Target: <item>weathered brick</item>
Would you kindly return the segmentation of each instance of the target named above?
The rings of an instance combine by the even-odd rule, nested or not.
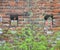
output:
[[[0,0],[0,13],[2,15],[2,17],[7,19],[9,17],[10,20],[10,14],[14,13],[13,14],[20,14],[20,15],[23,14],[24,15],[23,13],[26,12],[32,11],[33,14],[33,16],[30,17],[30,16],[18,16],[19,19],[18,19],[20,21],[18,22],[19,24],[23,24],[24,26],[25,24],[33,23],[33,24],[39,24],[39,25],[44,22],[43,21],[40,22],[40,19],[42,20],[42,19],[44,19],[44,16],[43,16],[44,13],[47,13],[47,14],[53,14],[55,19],[59,18],[60,19],[59,17],[60,15],[59,15],[59,12],[60,12],[60,0],[55,0],[53,1],[53,0],[49,0],[48,2],[47,0],[36,0],[36,1],[35,0],[29,0],[29,2],[27,0],[14,1],[14,0],[10,0],[8,1],[8,0],[5,0],[2,2],[2,0]],[[6,14],[9,14],[8,16]],[[58,24],[59,22],[57,22]],[[31,21],[29,22],[29,21]],[[39,21],[37,22],[37,21]],[[10,14],[9,13],[10,13]],[[28,20],[27,20],[28,19]]]

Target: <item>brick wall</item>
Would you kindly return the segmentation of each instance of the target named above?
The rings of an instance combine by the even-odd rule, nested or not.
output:
[[[23,14],[25,13],[23,12],[29,12],[30,14],[30,16],[25,16],[21,15],[23,16],[18,16],[19,18],[19,23],[18,21],[19,26],[20,26],[31,23],[36,24],[39,26],[42,26],[44,22],[44,18],[43,14],[45,13],[52,14],[50,13],[54,14],[55,21],[54,22],[54,26],[60,26],[60,21],[59,23],[60,19],[60,0],[35,0],[37,1],[33,0],[8,0],[10,1],[6,0],[0,0],[0,15],[2,15],[4,21],[3,20],[3,24],[4,22],[6,23],[4,24],[9,24],[10,22],[10,17],[9,19],[11,13],[12,14],[20,14],[18,15]],[[7,21],[9,22],[5,22],[6,21],[9,20]],[[6,18],[7,20],[5,20]],[[8,15],[7,16],[7,14],[8,14]]]

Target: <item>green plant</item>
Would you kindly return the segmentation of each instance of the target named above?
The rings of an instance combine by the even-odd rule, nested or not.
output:
[[[58,40],[55,47],[57,50],[60,50],[60,40]]]
[[[0,50],[13,50],[12,45],[13,44],[7,43],[3,44],[5,45],[0,46]]]
[[[53,47],[51,47],[50,50],[55,50],[55,48]]]
[[[32,50],[47,50],[47,45],[46,47],[43,43],[42,45],[42,42],[33,42],[32,46],[33,44]]]
[[[54,33],[54,37],[58,37],[56,36],[60,35],[60,31],[58,31]]]
[[[3,45],[3,49],[1,45],[0,50],[14,50],[15,47],[17,50],[55,50],[55,48],[59,48],[60,50],[59,46],[60,48],[60,40],[58,43],[58,40],[56,46],[53,47],[49,45],[52,45],[52,42],[57,39],[56,38],[60,33],[59,31],[57,34],[57,32],[51,37],[52,36],[47,36],[42,33],[39,31],[37,31],[38,27],[39,26],[29,24],[27,25],[26,26],[21,28],[22,29],[17,30],[19,29],[15,30],[10,30],[10,29],[5,33],[6,35],[4,36],[9,37],[9,40],[11,40],[7,42]],[[48,40],[51,40],[51,42],[48,42]],[[8,35],[10,36],[7,36]],[[11,37],[11,35],[12,35],[12,36]],[[54,40],[53,41],[53,39],[54,39]],[[12,41],[14,42],[11,42]]]
[[[18,32],[15,30],[9,30],[8,29],[7,34],[16,34]]]

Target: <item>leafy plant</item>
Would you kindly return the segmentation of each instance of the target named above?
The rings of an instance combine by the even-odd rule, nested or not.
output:
[[[8,29],[7,34],[16,34],[18,32],[15,30],[9,30]]]
[[[51,50],[55,50],[55,48],[53,47],[51,48],[49,49]]]
[[[4,45],[0,46],[0,50],[13,50],[12,47],[13,46],[9,43],[5,43]]]
[[[55,47],[57,50],[60,50],[60,40],[58,40]]]

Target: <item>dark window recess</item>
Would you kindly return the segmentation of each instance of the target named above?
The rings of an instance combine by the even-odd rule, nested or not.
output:
[[[18,15],[10,15],[10,19],[13,20],[18,20]]]
[[[11,26],[18,26],[18,15],[10,15],[11,22]]]
[[[47,15],[49,14],[45,15],[44,19],[47,20],[49,19],[47,18],[51,17],[53,20],[53,15]]]
[[[50,17],[52,18],[52,23],[53,25],[53,14],[50,15],[46,14],[44,18],[44,20],[48,20],[49,16]]]

